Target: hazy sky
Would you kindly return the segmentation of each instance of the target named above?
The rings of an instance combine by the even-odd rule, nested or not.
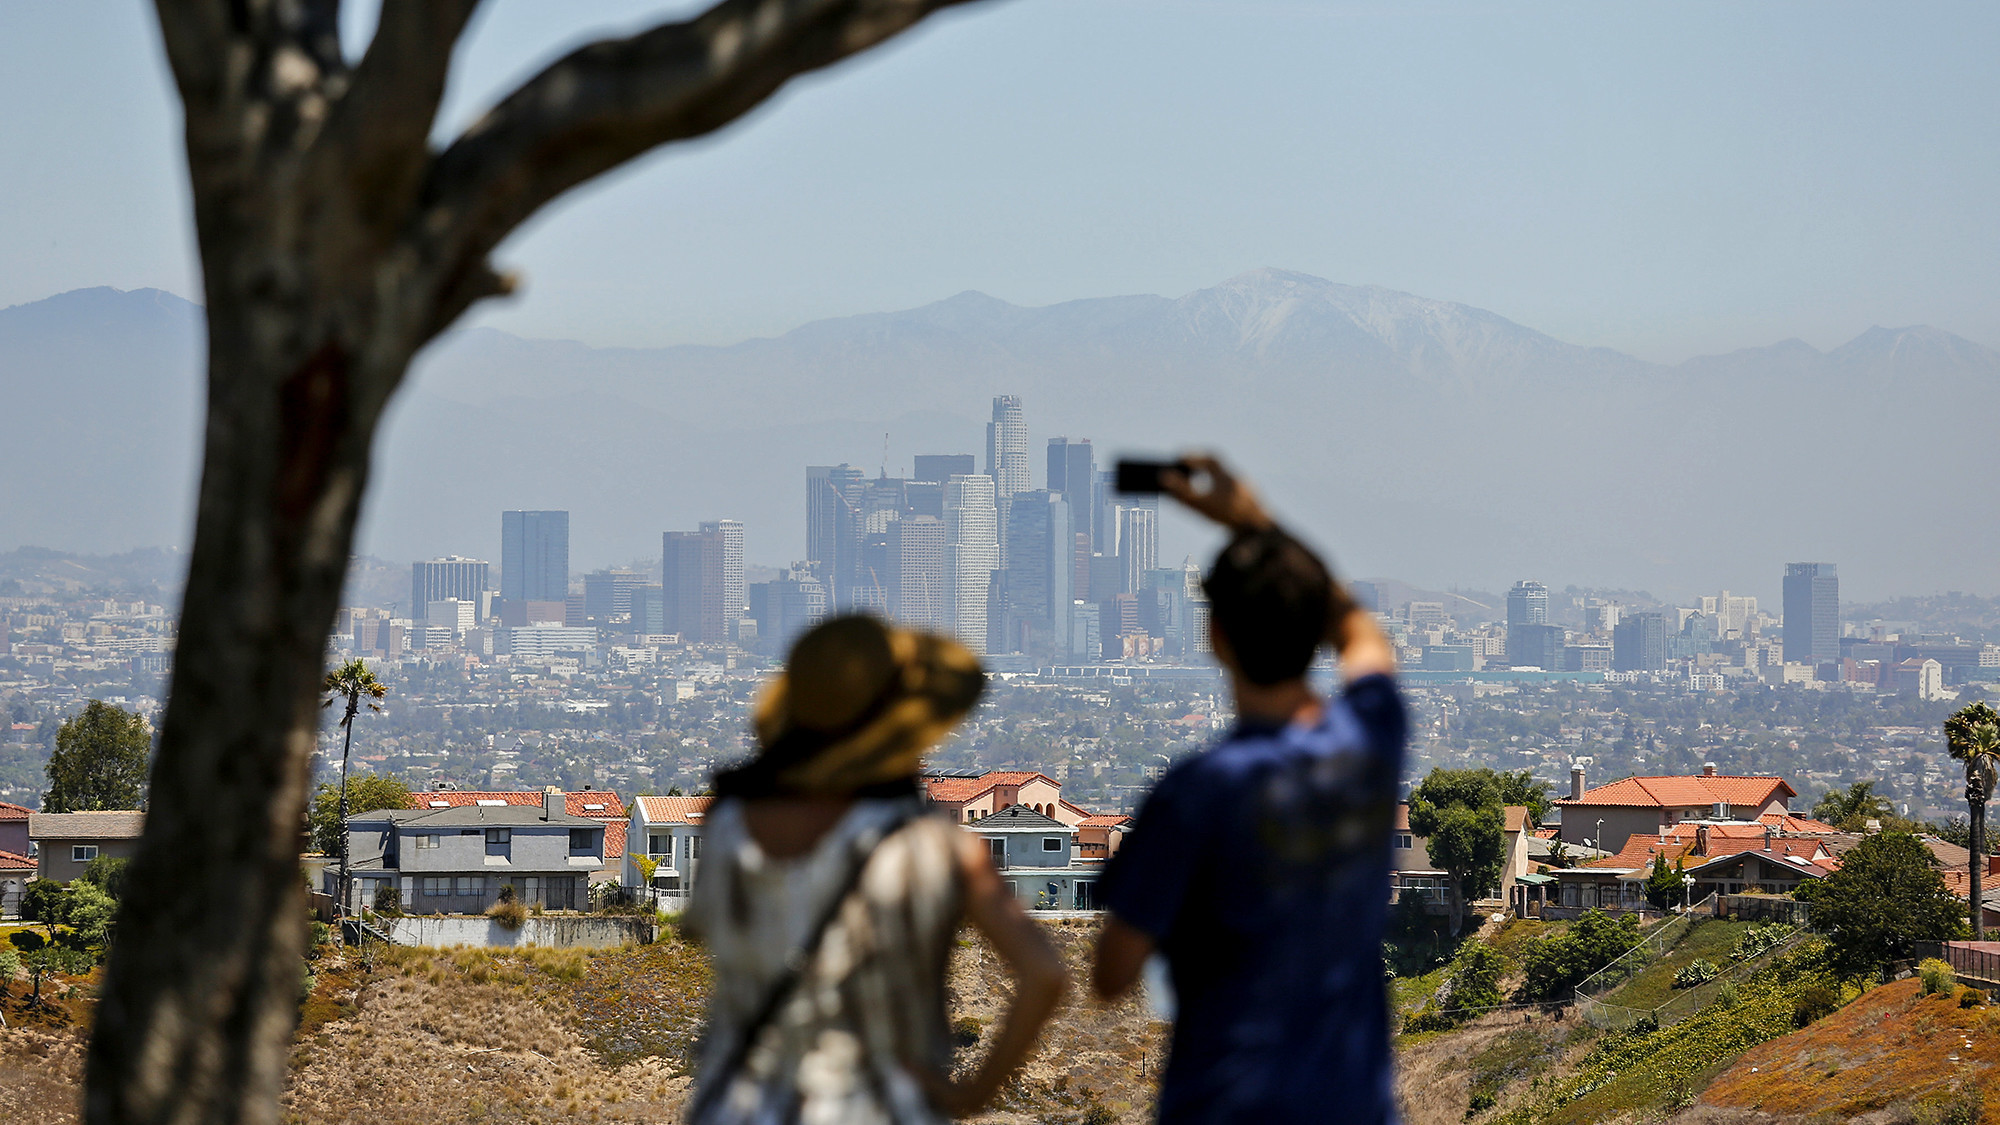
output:
[[[948,14],[890,47],[802,83],[715,141],[678,147],[571,196],[503,248],[500,261],[525,272],[526,296],[480,319],[523,334],[632,345],[730,341],[833,315],[907,307],[975,288],[1024,305],[1129,292],[1183,293],[1264,264],[1468,302],[1563,338],[1667,360],[1797,336],[1828,348],[1875,324],[1931,323],[2000,346],[2000,66],[2000,6],[1989,4],[1348,4],[1267,0],[1010,0]],[[91,284],[196,291],[174,104],[148,6],[137,0],[17,1],[0,11],[0,307]],[[688,5],[492,0],[462,52],[444,128],[463,126],[503,87],[583,36]],[[353,4],[354,42],[365,38],[369,4]]]

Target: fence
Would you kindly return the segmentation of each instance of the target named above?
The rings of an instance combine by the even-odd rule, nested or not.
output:
[[[1715,896],[1711,894],[1684,913],[1668,919],[1647,932],[1637,945],[1613,962],[1586,979],[1576,987],[1575,994],[1578,1001],[1605,994],[1635,977],[1667,950],[1679,942],[1700,917],[1713,914]]]
[[[1951,964],[1955,976],[1963,983],[1990,989],[2000,988],[2000,943],[1916,942],[1916,959],[1937,958]]]
[[[1666,1027],[1700,1011],[1714,1001],[1727,984],[1745,979],[1776,956],[1792,949],[1815,934],[1808,928],[1799,926],[1777,943],[1702,984],[1680,991],[1663,1004],[1653,1009],[1639,1009],[1604,1003],[1600,1000],[1579,994],[1577,1000],[1579,1015],[1594,1026],[1607,1029],[1624,1029],[1650,1018],[1657,1027]]]
[[[1716,910],[1717,916],[1741,921],[1758,922],[1774,922],[1797,927],[1810,925],[1810,904],[1783,897],[1760,895],[1728,894],[1720,896]]]

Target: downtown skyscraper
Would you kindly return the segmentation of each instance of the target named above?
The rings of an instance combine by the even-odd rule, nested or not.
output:
[[[1839,589],[1835,563],[1788,563],[1783,581],[1783,659],[1785,663],[1814,665],[1839,661]]]
[[[566,602],[568,595],[569,569],[569,511],[514,510],[502,512],[501,596],[509,602]]]
[[[999,526],[994,484],[990,475],[953,475],[944,482],[945,561],[951,632],[976,652],[986,653],[988,637],[988,602],[993,574],[999,565]]]
[[[1005,533],[1012,496],[1032,488],[1026,425],[1019,395],[995,396],[992,402],[992,419],[986,427],[986,472],[994,481],[996,505],[1002,533],[1000,537],[1001,565],[1006,563],[1008,545]]]
[[[732,624],[742,615],[747,599],[744,585],[742,525],[736,520],[704,521],[697,532],[663,532],[662,557],[664,629],[690,643],[718,644],[731,639]]]

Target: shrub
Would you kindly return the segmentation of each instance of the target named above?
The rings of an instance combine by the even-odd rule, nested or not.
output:
[[[391,883],[385,883],[376,889],[373,899],[373,909],[378,914],[391,917],[401,916],[402,912],[402,902],[400,888]]]
[[[19,909],[22,920],[38,922],[48,926],[64,921],[63,909],[68,885],[59,881],[38,879],[29,883],[22,895]]]
[[[121,899],[125,883],[128,862],[126,858],[101,855],[89,862],[79,880],[97,886],[114,900]]]
[[[1479,1113],[1492,1108],[1496,1103],[1495,1095],[1491,1092],[1483,1090],[1473,1093],[1464,1116],[1469,1119]]]
[[[518,930],[525,922],[528,916],[526,908],[517,900],[504,898],[488,908],[485,912],[486,916],[510,930]]]
[[[1912,1108],[1910,1118],[1913,1125],[1979,1125],[1984,1101],[1977,1090],[1950,1089],[1936,1091],[1920,1099]]]
[[[1695,987],[1715,978],[1719,972],[1718,966],[1704,959],[1696,959],[1675,973],[1672,983],[1674,990]]]
[[[518,895],[513,883],[503,883],[498,890],[497,900],[499,904],[510,904],[518,901]]]
[[[1942,960],[1928,957],[1919,963],[1917,974],[1922,983],[1922,995],[1931,995],[1950,994],[1957,986],[1954,972],[1950,964]]]
[[[953,1021],[950,1026],[950,1032],[953,1045],[959,1048],[970,1048],[978,1043],[983,1033],[983,1024],[978,1018],[970,1016],[963,1016]]]
[[[0,982],[10,981],[19,973],[21,966],[20,955],[10,946],[0,948]]]
[[[117,901],[95,884],[78,879],[71,884],[64,897],[63,907],[65,918],[70,927],[69,941],[78,948],[101,947],[110,944],[117,911]]]
[[[1789,933],[1789,928],[1775,923],[1755,923],[1739,936],[1731,955],[1734,960],[1748,960],[1756,957],[1785,940]]]
[[[1422,1032],[1451,1030],[1457,1025],[1452,1017],[1434,1009],[1427,1009],[1420,1012],[1412,1013],[1405,1017],[1402,1029],[1405,1034],[1413,1034]]]
[[[1116,1113],[1100,1101],[1092,1097],[1079,1120],[1079,1125],[1115,1125],[1118,1119]]]
[[[1984,1005],[1987,1001],[1987,997],[1984,991],[1974,988],[1968,988],[1959,996],[1959,1006],[1964,1009],[1968,1009]]]
[[[1793,1018],[1794,1026],[1801,1028],[1836,1011],[1840,1005],[1839,995],[1831,987],[1822,984],[1809,987],[1801,994],[1794,1007]]]
[[[1740,1001],[1740,991],[1735,981],[1724,981],[1717,989],[1714,1003],[1724,1008],[1734,1007]]]
[[[1586,912],[1564,935],[1528,942],[1523,951],[1524,981],[1521,993],[1525,999],[1547,1002],[1565,1002],[1571,999],[1576,985],[1634,947],[1640,940],[1637,917],[1629,915],[1615,921],[1599,911]]]
[[[19,930],[9,935],[8,942],[15,949],[22,953],[28,953],[40,948],[45,944],[44,938],[39,934],[26,930]]]

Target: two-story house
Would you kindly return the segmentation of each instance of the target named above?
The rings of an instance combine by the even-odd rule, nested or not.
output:
[[[79,877],[91,861],[101,856],[128,858],[135,852],[144,824],[144,812],[135,810],[105,810],[68,813],[31,813],[28,822],[28,835],[36,853],[37,878],[66,882]]]
[[[591,875],[605,864],[606,820],[565,813],[563,793],[551,790],[540,807],[500,804],[380,810],[349,817],[348,842],[352,880],[349,909],[371,906],[382,887],[398,887],[403,909],[409,913],[477,914],[496,901],[501,885],[512,885],[521,903],[553,910],[586,909]],[[337,895],[338,867],[325,871],[326,891]]]
[[[568,814],[602,821],[605,831],[605,864],[589,876],[593,884],[613,881],[621,877],[627,843],[627,810],[614,790],[586,789],[564,793],[563,811]],[[512,805],[539,808],[545,804],[545,790],[499,791],[438,790],[417,791],[411,795],[409,808],[440,808],[478,806]]]
[[[1090,817],[1091,813],[1062,798],[1060,783],[1039,772],[1007,771],[990,771],[982,774],[939,773],[926,775],[923,779],[930,804],[957,823],[971,824],[1013,806],[1021,805],[1073,828]]]
[[[16,804],[0,801],[0,852],[26,857],[31,851],[28,827],[29,817],[33,810]]]
[[[704,818],[714,798],[707,796],[642,796],[634,800],[627,836],[632,845],[630,853],[623,857],[623,886],[639,888],[648,883],[634,857],[642,854],[655,865],[652,881],[653,896],[664,909],[677,909],[684,904],[699,864]]]
[[[1029,909],[1099,910],[1094,892],[1103,864],[1096,860],[1080,861],[1073,851],[1074,837],[1067,824],[1019,803],[979,818],[970,830],[985,840],[994,864],[1007,888]]]
[[[1571,795],[1553,802],[1561,811],[1561,839],[1570,844],[1584,843],[1614,853],[1622,850],[1633,836],[1656,836],[1663,830],[1688,820],[1756,822],[1767,816],[1788,814],[1789,800],[1798,795],[1782,777],[1718,775],[1714,764],[1706,764],[1699,776],[1631,777],[1586,790],[1582,766],[1572,767]]]

